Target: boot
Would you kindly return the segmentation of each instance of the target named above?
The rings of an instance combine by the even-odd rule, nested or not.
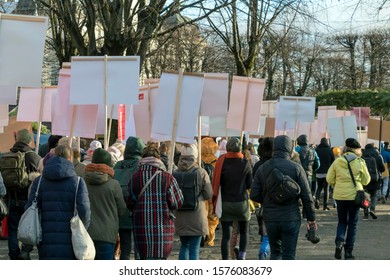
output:
[[[345,248],[345,256],[344,254],[345,260],[354,260],[355,258],[352,254],[353,249],[349,248],[347,248],[349,249]]]
[[[341,256],[342,252],[343,244],[340,242],[336,242],[335,254],[335,258],[337,259],[341,259],[343,257]]]

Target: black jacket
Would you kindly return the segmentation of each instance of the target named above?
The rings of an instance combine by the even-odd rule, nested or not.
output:
[[[371,156],[375,158],[378,171],[381,173],[385,171],[385,167],[384,162],[382,157],[379,153],[377,149],[371,144],[367,144],[363,152],[363,157],[367,156]],[[368,190],[375,190],[379,189],[381,185],[380,186],[381,182],[379,181],[373,181],[371,180],[369,184],[367,186],[363,187]]]
[[[263,213],[264,221],[299,221],[301,218],[299,207],[298,199],[286,205],[280,205],[268,198],[263,196],[263,192],[267,185],[268,179],[272,170],[271,165],[273,165],[284,174],[289,176],[297,182],[301,188],[301,192],[300,197],[302,201],[305,213],[308,221],[314,221],[315,219],[314,205],[307,179],[306,173],[300,164],[293,162],[290,158],[293,148],[291,139],[288,137],[283,135],[275,137],[274,146],[274,150],[272,158],[263,164],[255,174],[250,197],[252,200],[263,204]]]
[[[322,138],[320,144],[316,147],[316,152],[320,160],[320,166],[318,170],[315,172],[318,174],[326,174],[329,168],[335,159],[333,152],[331,148],[328,143],[328,141],[326,138]]]

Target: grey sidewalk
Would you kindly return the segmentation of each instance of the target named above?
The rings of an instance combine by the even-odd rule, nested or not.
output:
[[[355,245],[354,254],[357,259],[362,260],[390,260],[390,244],[389,240],[390,234],[390,202],[387,204],[377,204],[377,210],[378,220],[371,219],[363,221],[363,213],[361,210],[359,216],[357,239]],[[316,210],[319,228],[318,233],[321,237],[321,241],[315,245],[305,239],[306,230],[304,221],[302,224],[297,249],[297,260],[334,260],[334,244],[337,222],[337,216],[336,209],[332,208],[328,211]],[[247,259],[255,260],[258,259],[257,254],[260,243],[256,219],[253,213],[250,225],[250,234],[247,252]],[[200,258],[204,260],[212,260],[221,259],[220,246],[221,230],[218,230],[216,240],[214,247],[207,247],[201,248],[200,254]],[[7,260],[8,256],[7,241],[0,239],[0,260]],[[178,258],[179,240],[175,238],[173,251],[170,257],[173,260]],[[37,259],[37,252],[35,249],[32,254],[32,259]]]

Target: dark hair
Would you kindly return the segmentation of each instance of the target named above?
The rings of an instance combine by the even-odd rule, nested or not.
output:
[[[63,136],[55,135],[50,135],[49,139],[48,137],[48,142],[49,150],[56,147],[59,141],[62,137]]]
[[[258,154],[261,159],[270,159],[272,156],[274,141],[274,137],[266,137],[259,141],[258,152]]]

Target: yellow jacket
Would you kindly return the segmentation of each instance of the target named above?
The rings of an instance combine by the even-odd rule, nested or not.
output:
[[[351,152],[347,152],[335,160],[330,167],[327,173],[326,179],[328,183],[334,187],[334,191],[333,195],[334,199],[339,200],[354,200],[356,195],[356,189],[361,190],[363,190],[363,185],[367,185],[371,179],[365,161]],[[343,156],[356,157],[356,158],[350,161],[351,168],[354,175],[355,180],[357,187],[357,189],[354,185],[348,168],[347,160]]]

